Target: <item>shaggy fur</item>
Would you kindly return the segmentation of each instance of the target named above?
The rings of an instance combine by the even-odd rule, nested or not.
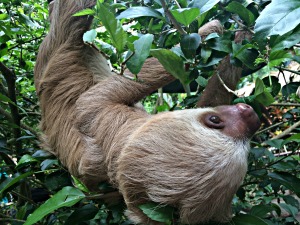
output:
[[[94,0],[56,0],[51,11],[51,30],[40,47],[35,70],[35,83],[40,102],[42,114],[41,128],[44,134],[42,139],[44,148],[55,154],[73,175],[81,179],[90,189],[96,189],[98,182],[109,181],[121,191],[128,207],[128,216],[136,223],[158,224],[146,217],[138,207],[141,204],[151,201],[178,207],[181,222],[193,224],[210,220],[227,221],[231,215],[231,200],[245,174],[249,137],[257,130],[259,123],[256,115],[250,107],[243,105],[188,110],[162,113],[157,115],[148,115],[141,107],[135,107],[135,103],[158,88],[171,82],[175,79],[160,66],[151,67],[153,59],[149,59],[139,75],[138,81],[111,74],[104,57],[94,49],[83,43],[82,34],[89,29],[92,19],[86,16],[80,17],[71,17],[74,13],[95,4]],[[216,117],[221,119],[216,121]]]

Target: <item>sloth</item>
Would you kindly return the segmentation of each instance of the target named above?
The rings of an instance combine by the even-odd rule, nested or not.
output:
[[[43,148],[55,154],[69,171],[92,190],[97,190],[98,183],[107,181],[117,188],[123,196],[128,208],[127,215],[134,223],[151,224],[160,224],[145,216],[138,206],[150,202],[176,207],[181,223],[194,224],[211,220],[223,222],[231,218],[231,201],[246,173],[249,141],[260,125],[258,117],[250,106],[243,104],[181,110],[150,115],[136,103],[159,88],[175,80],[168,72],[152,58],[148,59],[135,80],[130,78],[112,73],[104,56],[96,50],[83,42],[82,35],[90,28],[93,18],[89,16],[73,17],[73,13],[95,6],[95,0],[56,0],[51,3],[50,17],[51,23],[49,32],[40,46],[35,69],[35,84],[40,103],[42,118],[40,127],[43,133],[41,139]]]

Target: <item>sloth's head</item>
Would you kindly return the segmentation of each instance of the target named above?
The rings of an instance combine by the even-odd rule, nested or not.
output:
[[[124,195],[127,203],[131,202],[135,205],[142,204],[142,200],[172,205],[178,208],[180,216],[182,222],[193,224],[210,220],[225,221],[231,216],[230,206],[232,198],[242,181],[247,169],[247,158],[250,137],[256,132],[260,125],[258,117],[251,107],[245,104],[238,104],[233,106],[222,106],[214,108],[193,109],[163,113],[154,116],[131,135],[125,148],[121,153],[118,163],[118,174],[119,188]],[[135,196],[136,190],[140,191],[139,195]]]

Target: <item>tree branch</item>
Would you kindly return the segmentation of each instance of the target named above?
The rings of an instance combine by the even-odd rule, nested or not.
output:
[[[13,71],[11,70],[7,67],[1,62],[0,63],[0,70],[6,81],[8,89],[8,96],[14,104],[9,103],[9,105],[11,112],[12,119],[13,123],[17,125],[18,126],[17,128],[13,128],[14,137],[17,139],[17,138],[21,137],[21,133],[20,126],[21,118],[17,107],[16,94],[16,89],[15,85],[16,77]],[[19,141],[15,143],[16,151],[20,151],[22,149],[22,145],[20,141]]]

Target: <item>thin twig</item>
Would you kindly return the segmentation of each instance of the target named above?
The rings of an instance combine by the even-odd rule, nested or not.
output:
[[[166,15],[170,20],[173,25],[178,31],[181,35],[187,34],[187,33],[176,20],[173,15],[169,10],[167,5],[166,4],[165,0],[160,0],[162,6]]]
[[[12,221],[17,222],[22,222],[23,223],[27,221],[23,220],[9,218],[0,218],[0,221],[9,221],[14,222]]]
[[[216,71],[216,74],[219,80],[223,86],[228,92],[233,94],[238,97],[241,97],[237,95],[235,91],[231,90],[225,83],[222,79],[219,74],[219,71]]]
[[[266,128],[255,133],[255,135],[258,135],[267,131],[271,129],[279,126],[285,123],[286,122],[282,121],[281,122],[274,124]]]
[[[182,8],[181,7],[177,0],[174,0],[174,1],[178,8]]]
[[[295,123],[287,129],[283,131],[283,132],[276,136],[272,138],[271,139],[271,140],[278,139],[279,139],[289,134],[295,129],[300,126],[300,121],[299,121]]]
[[[279,70],[283,70],[293,73],[297,75],[300,75],[300,72],[298,71],[291,70],[287,68],[281,67],[276,67],[278,66],[274,67],[277,68]]]
[[[269,106],[279,106],[280,108],[280,106],[295,107],[300,107],[300,103],[273,103]]]
[[[15,195],[28,202],[36,206],[37,204],[31,199],[26,196],[23,195],[15,191],[11,191],[11,193]]]
[[[252,34],[256,33],[251,29],[249,28],[238,20],[238,19],[233,16],[231,17],[242,29],[247,30]]]
[[[114,198],[112,199],[120,198],[121,196],[119,192],[117,191],[113,191],[115,192],[111,192],[104,194],[98,194],[87,196],[85,197],[90,200],[95,200],[95,199],[99,200],[99,199],[103,200],[107,199],[111,199]]]

